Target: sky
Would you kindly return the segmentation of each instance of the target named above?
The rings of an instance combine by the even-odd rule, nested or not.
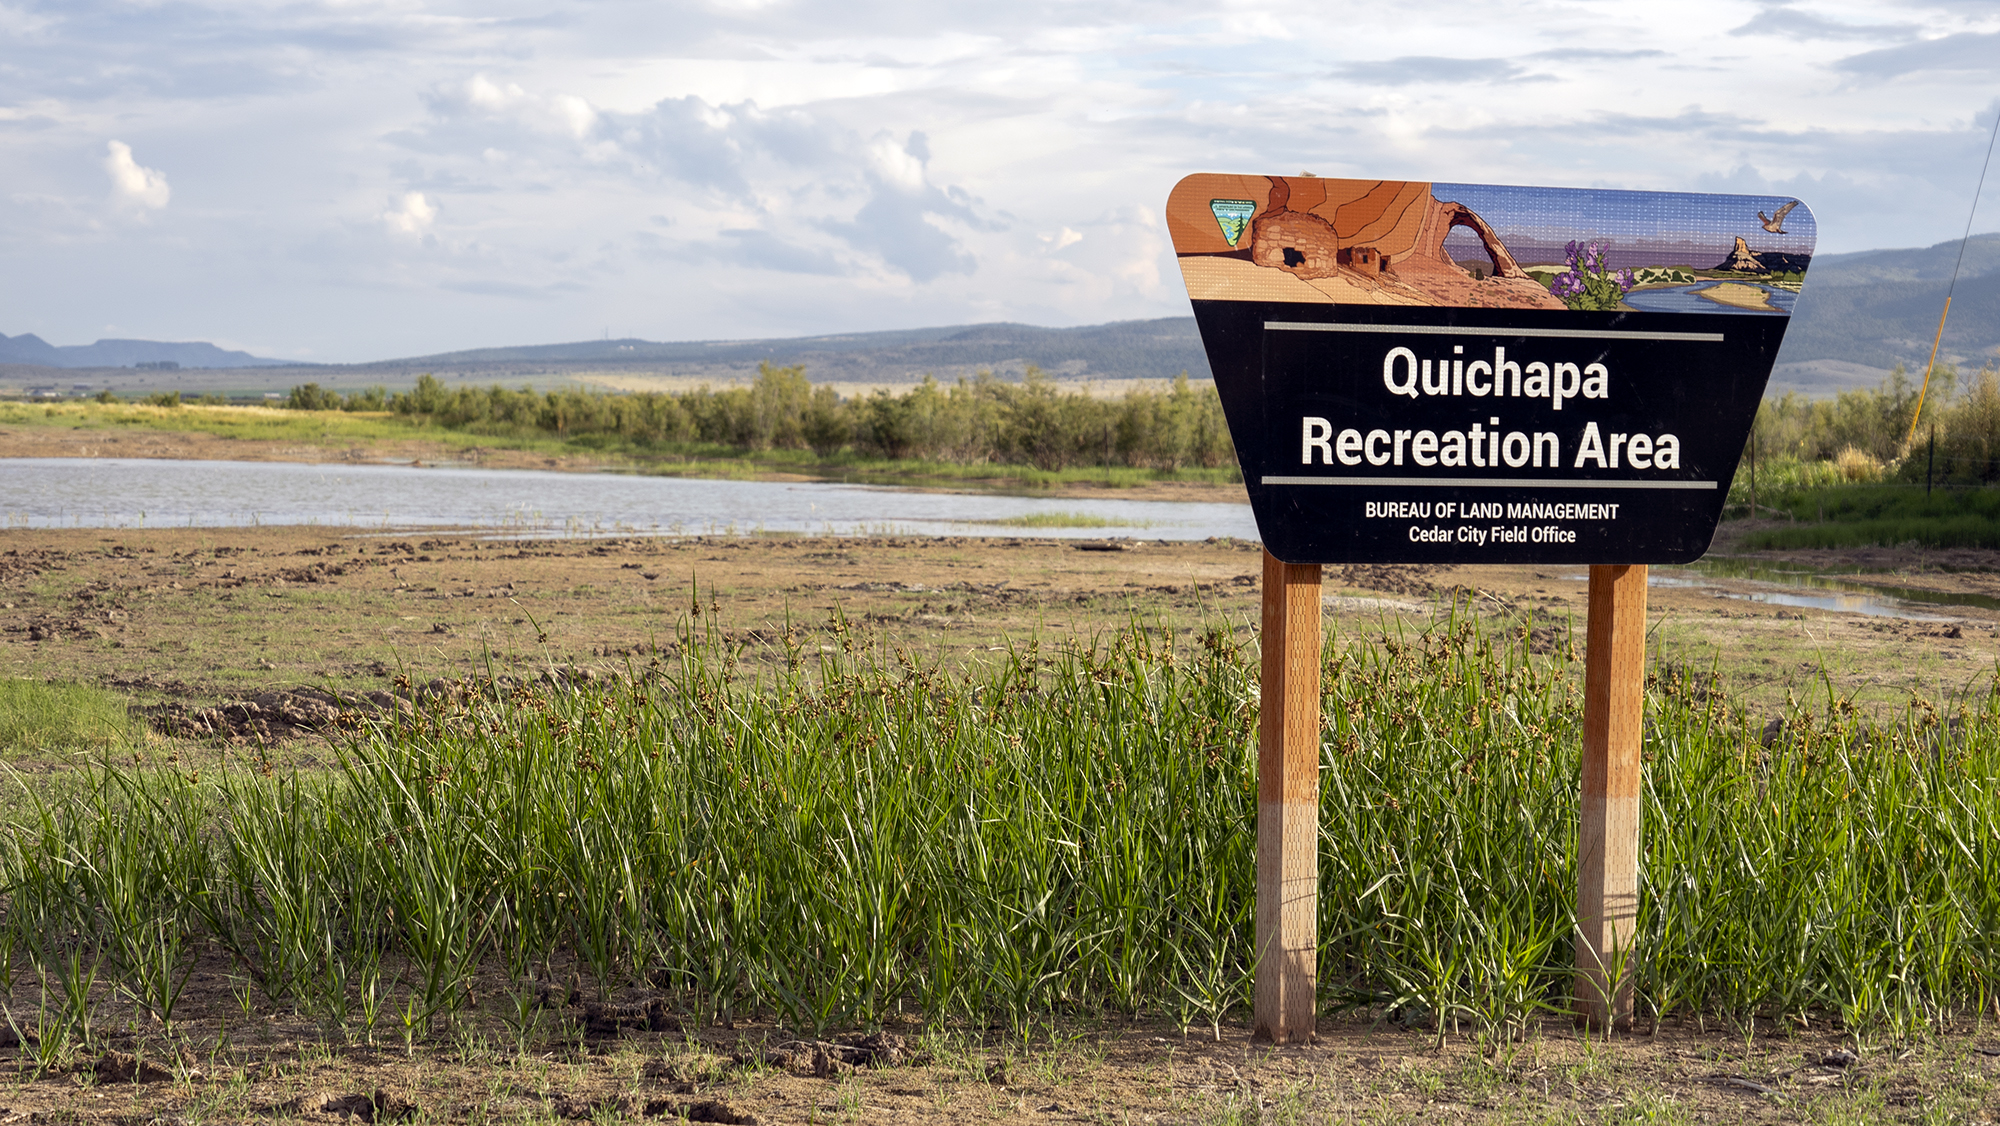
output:
[[[1223,0],[1028,0],[975,6],[879,0],[715,0],[711,3],[385,0],[0,0],[0,332],[74,345],[105,337],[208,341],[286,360],[352,362],[491,346],[616,337],[677,340],[790,336],[1004,320],[1058,326],[1188,313],[1160,209],[1179,176],[1203,171],[1758,194],[1802,198],[1815,215],[1820,253],[1931,244],[1960,236],[2000,101],[2000,6],[1985,0],[1862,3],[1579,0],[1262,4]],[[1977,230],[2000,229],[2000,177],[1990,177]]]

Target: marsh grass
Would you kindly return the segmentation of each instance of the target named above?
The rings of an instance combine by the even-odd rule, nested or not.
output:
[[[958,671],[875,645],[836,618],[823,630],[785,629],[776,663],[753,668],[713,619],[693,619],[665,654],[608,682],[469,680],[408,716],[378,723],[354,717],[333,773],[91,769],[84,785],[43,798],[0,839],[5,941],[46,990],[49,1022],[101,966],[138,1006],[165,1017],[198,944],[219,944],[268,1000],[348,1023],[367,1006],[410,1040],[449,1032],[474,973],[548,981],[575,966],[587,991],[653,988],[703,1021],[759,1009],[804,1034],[919,1014],[941,1024],[1001,1022],[1018,1032],[1083,1016],[1162,1015],[1203,1028],[1244,1015],[1253,974],[1256,661],[1222,625],[1181,636],[1137,623],[1084,644],[1020,644],[995,665]],[[1792,704],[1771,737],[1707,676],[1672,671],[1647,686],[1645,835],[1636,973],[1642,1011],[1725,1021],[1835,1021],[1866,1035],[1903,1036],[2000,1006],[1991,969],[2000,955],[2000,716],[1991,684],[1873,716],[1837,696]],[[1421,629],[1328,641],[1323,681],[1320,967],[1323,1002],[1466,1028],[1500,1044],[1568,1003],[1581,687],[1575,663],[1530,653],[1525,623],[1483,624],[1457,607]],[[517,1047],[539,1035],[524,994],[508,1006]],[[132,954],[171,929],[188,941],[153,959]]]
[[[528,428],[499,433],[449,427],[424,417],[381,411],[302,411],[260,406],[156,405],[73,401],[51,404],[0,402],[0,425],[206,433],[241,440],[283,441],[341,451],[370,443],[427,442],[446,448],[447,456],[469,455],[474,449],[519,451],[548,456],[580,456],[612,468],[629,468],[645,474],[713,479],[755,479],[777,473],[864,484],[975,487],[1033,491],[1080,484],[1109,488],[1132,488],[1162,482],[1225,486],[1242,481],[1236,466],[1160,468],[1078,465],[1055,468],[990,461],[957,462],[912,456],[893,458],[854,449],[822,454],[809,449],[777,448],[751,449],[715,442],[634,440],[604,433],[565,437]]]
[[[1805,487],[1766,491],[1759,504],[1789,514],[1796,523],[1767,529],[1747,536],[1743,545],[1751,549],[1820,548],[1914,543],[1927,547],[2000,548],[2000,487],[1958,487],[1927,489],[1920,485],[1899,482]]]
[[[126,745],[140,736],[140,729],[129,716],[124,699],[118,694],[94,687],[21,678],[0,679],[0,754],[9,755],[103,751]]]
[[[1039,512],[1003,518],[970,522],[998,526],[1041,528],[1082,528],[1145,527],[1148,521],[1122,521],[1086,513],[1068,512]]]

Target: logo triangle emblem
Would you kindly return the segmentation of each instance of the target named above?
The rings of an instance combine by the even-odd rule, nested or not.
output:
[[[1211,210],[1227,243],[1233,248],[1237,246],[1256,210],[1254,201],[1230,199],[1215,199],[1210,202]]]

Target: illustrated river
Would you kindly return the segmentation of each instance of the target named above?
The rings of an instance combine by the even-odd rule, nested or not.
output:
[[[1707,281],[1691,285],[1636,290],[1625,295],[1624,302],[1636,309],[1651,312],[1693,313],[1733,313],[1755,315],[1790,314],[1797,294],[1785,289],[1751,282],[1733,281]],[[1771,309],[1753,309],[1732,305],[1700,295],[1701,291],[1723,285],[1762,291]]]
[[[416,527],[479,528],[504,536],[556,536],[750,534],[760,531],[823,534],[1013,535],[1044,537],[1202,539],[1212,536],[1258,537],[1247,504],[1022,497],[990,494],[913,492],[882,487],[507,470],[221,461],[49,458],[0,460],[0,526],[142,528],[308,525],[387,530]]]

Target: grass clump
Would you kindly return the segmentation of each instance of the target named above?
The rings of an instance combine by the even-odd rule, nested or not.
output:
[[[224,948],[271,1001],[418,1038],[461,1005],[475,973],[521,981],[576,971],[600,994],[640,982],[704,1019],[756,1008],[807,1034],[919,1012],[935,1020],[1029,1024],[1067,1013],[1163,1014],[1186,1025],[1215,1026],[1246,1011],[1253,974],[1256,662],[1224,627],[1189,638],[1139,626],[1047,653],[1031,641],[992,667],[957,672],[870,645],[837,619],[823,632],[785,629],[773,671],[752,675],[713,621],[686,621],[672,653],[609,683],[469,681],[411,714],[379,722],[356,719],[332,775],[95,769],[74,793],[49,797],[0,839],[0,878],[11,891],[0,936],[57,989],[81,934],[95,944],[80,963],[122,976],[164,1021],[198,940],[156,955],[161,934],[191,935]],[[1984,688],[1947,709],[1918,698],[1894,715],[1866,716],[1838,697],[1790,707],[1776,726],[1735,708],[1710,678],[1669,671],[1649,684],[1637,978],[1643,1011],[1810,1019],[1905,1033],[1996,1005],[2000,915],[2000,696]],[[1322,1000],[1506,1033],[1566,1004],[1571,982],[1580,676],[1569,660],[1531,654],[1527,631],[1493,634],[1451,613],[1417,633],[1330,640],[1325,658],[1320,902]]]
[[[1070,512],[1039,512],[989,520],[970,521],[979,524],[1012,527],[1043,528],[1081,528],[1144,527],[1147,521],[1123,521],[1084,513]]]
[[[92,687],[18,678],[0,679],[0,753],[11,755],[103,750],[124,744],[135,737],[136,728],[120,695]]]

